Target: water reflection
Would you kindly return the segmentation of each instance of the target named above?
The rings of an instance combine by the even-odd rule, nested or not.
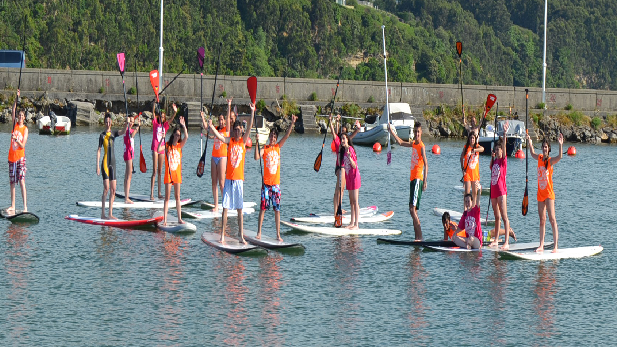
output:
[[[222,322],[222,329],[217,336],[224,336],[222,341],[224,345],[241,345],[246,343],[248,322],[246,302],[249,290],[244,284],[246,278],[244,261],[239,257],[223,252],[214,252],[214,271],[217,275],[216,282],[224,284],[222,295],[226,301],[226,305],[222,306],[223,315],[226,309],[226,316]]]
[[[347,332],[346,334],[336,334],[336,344],[348,344],[353,341],[348,339],[355,334],[349,332],[359,329],[359,303],[353,299],[359,294],[356,286],[358,271],[362,265],[359,256],[363,251],[361,241],[358,237],[354,236],[348,237],[339,237],[335,239],[335,254],[334,265],[337,272],[337,277],[339,286],[336,290],[336,294],[334,302],[337,308],[336,315],[336,331]]]
[[[534,290],[535,295],[534,302],[534,310],[537,317],[536,332],[533,334],[544,340],[549,338],[554,335],[555,331],[554,327],[556,310],[555,305],[555,296],[558,290],[557,285],[556,274],[557,262],[547,263],[542,261],[538,266],[536,278],[536,284]]]
[[[406,269],[408,276],[409,285],[406,292],[407,296],[407,300],[411,305],[407,318],[409,323],[410,335],[414,337],[414,341],[421,342],[427,342],[429,337],[426,333],[429,324],[426,320],[426,312],[427,310],[425,300],[426,290],[425,281],[428,274],[422,263],[422,250],[414,247],[413,251],[410,252],[409,259]]]
[[[258,341],[260,345],[279,346],[284,345],[284,335],[277,333],[280,325],[281,305],[279,294],[282,283],[282,276],[280,267],[280,263],[283,259],[282,255],[277,252],[259,259],[259,265],[261,270],[258,276],[259,291],[258,294],[259,300],[263,305],[261,313],[260,326],[265,327],[265,332],[264,336],[259,336]]]

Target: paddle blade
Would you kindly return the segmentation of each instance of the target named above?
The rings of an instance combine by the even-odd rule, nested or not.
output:
[[[140,170],[142,173],[146,173],[147,170],[145,158],[143,154],[142,147],[140,144]]]
[[[125,64],[125,53],[118,53],[117,55],[117,59],[119,67],[119,69],[122,75],[124,74]]]
[[[497,99],[495,95],[493,94],[489,94],[487,98],[486,105],[486,109],[485,114],[487,114],[495,103]]]
[[[155,94],[157,102],[159,102],[159,75],[158,70],[152,70],[150,73],[150,79],[151,85]]]
[[[205,55],[205,51],[204,47],[200,47],[198,50],[198,60],[200,68],[203,69]]]
[[[322,160],[323,146],[322,144],[322,150],[318,156],[316,158],[314,164],[314,168],[315,172],[318,172],[320,169]]]
[[[198,164],[197,171],[196,169],[196,174],[200,179],[203,176],[204,172],[205,164],[205,160],[200,160]]]
[[[457,43],[456,41],[456,48],[459,58],[461,57],[462,53],[462,42],[458,41]]]
[[[523,200],[522,205],[522,215],[525,217],[528,211],[528,194],[527,183],[526,186]]]
[[[389,151],[387,154],[387,165],[390,165],[392,160],[391,156],[391,152]]]
[[[254,76],[252,76],[247,79],[247,87],[251,101],[254,105],[255,104],[256,98],[257,82],[257,78]]]
[[[342,207],[340,203],[338,207],[337,206],[337,211],[335,217],[334,227],[337,228],[343,227],[342,226]]]

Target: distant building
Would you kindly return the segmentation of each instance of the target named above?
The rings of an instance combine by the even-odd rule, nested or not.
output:
[[[356,2],[360,5],[369,7],[374,8],[374,7],[373,3],[369,1],[364,1],[360,0]]]
[[[336,3],[340,5],[345,6],[346,4],[346,0],[336,0]]]

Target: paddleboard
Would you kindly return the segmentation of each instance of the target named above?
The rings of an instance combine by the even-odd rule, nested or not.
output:
[[[5,218],[10,221],[14,223],[39,223],[39,217],[34,214],[30,212],[24,212],[20,210],[16,210],[8,213],[7,209],[2,209],[0,212],[0,217]]]
[[[153,209],[164,209],[164,201],[136,201],[132,204],[126,204],[122,202],[115,201],[113,205],[114,208],[130,208]],[[78,201],[76,204],[79,206],[86,207],[101,208],[101,201]],[[193,200],[189,199],[181,199],[181,205],[183,206],[188,204]],[[168,208],[175,208],[175,199],[169,201]],[[106,202],[106,208],[110,208],[107,200]]]
[[[86,217],[75,215],[70,215],[65,217],[65,219],[82,223],[94,225],[109,226],[124,228],[143,226],[148,224],[154,225],[158,222],[163,220],[163,216],[161,213],[157,213],[152,217],[147,219],[139,220],[124,220],[120,219],[116,220],[103,219],[92,217]]]
[[[195,232],[197,229],[195,225],[191,223],[187,222],[180,224],[176,221],[178,220],[173,221],[167,220],[167,225],[163,225],[162,220],[157,223],[157,228],[163,231],[171,233],[184,233]]]
[[[451,221],[458,222],[459,222],[462,217],[462,213],[455,211],[444,209],[438,208],[434,208],[433,211],[435,215],[440,217],[442,216],[444,212],[449,212]],[[495,220],[493,215],[493,217],[489,217],[488,222],[488,224],[495,224]],[[485,224],[487,220],[485,218],[481,217],[481,224]],[[481,216],[483,215],[482,213]]]
[[[151,200],[149,195],[137,194],[130,194],[129,197],[132,201],[137,201],[156,202],[163,201],[163,199],[159,199],[156,195],[154,200]],[[116,191],[115,196],[120,199],[125,199],[125,195],[121,193],[117,192]]]
[[[490,247],[484,246],[479,249],[471,249],[463,248],[456,246],[452,247],[434,246],[428,245],[423,247],[427,249],[435,251],[448,252],[473,252],[482,251],[501,252],[499,246]],[[534,250],[539,246],[539,242],[532,242],[528,243],[516,243],[510,244],[510,251]],[[552,247],[554,243],[545,243],[545,247]]]
[[[245,240],[254,245],[269,249],[277,249],[297,247],[300,248],[305,248],[299,243],[290,243],[283,241],[281,242],[274,238],[264,235],[263,230],[260,239],[256,239],[256,232],[251,230],[243,230]]]
[[[432,241],[419,241],[407,240],[393,239],[377,238],[377,243],[384,243],[396,245],[402,245],[419,247],[428,246],[451,247],[456,247],[456,245],[453,241],[449,240],[445,241],[444,240]]]
[[[393,217],[394,211],[388,211],[388,212],[380,214],[369,215],[367,214],[359,216],[359,223],[367,223],[382,222],[388,220]],[[313,216],[305,217],[291,218],[291,221],[297,222],[310,223],[334,223],[336,217],[332,216],[327,216],[311,215]],[[351,219],[350,215],[344,215],[342,219],[343,223],[349,224]]]
[[[489,187],[485,188],[483,186],[481,194],[483,196],[489,196],[490,194],[490,190],[487,188]],[[462,194],[465,191],[463,186],[461,185],[457,186],[455,186],[454,189],[461,192]]]
[[[324,227],[311,226],[305,225],[301,225],[285,221],[281,221],[281,223],[294,229],[307,232],[317,233],[334,236],[355,235],[395,235],[403,233],[401,230],[387,229],[364,229],[352,230],[344,228]]]
[[[251,251],[256,252],[267,252],[267,250],[258,246],[252,245],[248,243],[246,245],[242,243],[238,240],[232,237],[226,236],[224,244],[219,242],[220,238],[220,234],[211,232],[204,232],[201,237],[202,241],[210,246],[223,251],[234,254],[242,253]]]
[[[207,202],[202,202],[201,204],[201,208],[204,209],[212,209],[214,208],[214,204]],[[257,204],[258,203],[252,202],[243,202],[243,209],[250,208],[254,208]],[[223,210],[221,209],[223,208],[221,203],[219,203],[218,206],[219,210]]]
[[[566,248],[559,248],[555,254],[550,250],[545,250],[541,252],[530,251],[522,252],[515,252],[511,249],[510,251],[499,251],[500,258],[507,259],[511,259],[534,260],[539,261],[572,258],[581,258],[591,256],[598,254],[603,250],[603,246],[587,246],[589,247]]]
[[[197,219],[203,219],[222,218],[222,209],[217,212],[210,211],[196,212],[182,210],[182,216]],[[243,215],[251,214],[255,212],[255,208],[244,208],[242,211]],[[228,210],[227,217],[237,217],[238,215],[237,210]]]

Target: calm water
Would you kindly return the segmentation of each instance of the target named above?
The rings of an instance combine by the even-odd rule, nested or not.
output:
[[[501,261],[493,253],[471,254],[428,253],[408,247],[377,244],[374,237],[328,237],[290,232],[283,226],[283,238],[305,244],[304,255],[271,252],[265,257],[239,257],[211,249],[200,240],[201,231],[219,228],[220,220],[195,222],[199,232],[188,236],[177,236],[160,232],[89,226],[62,219],[69,214],[99,216],[100,210],[75,207],[76,200],[98,200],[102,191],[101,178],[96,176],[96,150],[100,128],[78,128],[68,137],[37,136],[33,126],[27,147],[29,208],[42,219],[39,225],[18,226],[0,219],[0,344],[5,345],[339,345],[551,345],[599,345],[616,339],[615,269],[614,214],[616,186],[614,176],[617,154],[614,146],[577,145],[578,156],[565,158],[555,166],[555,189],[561,248],[600,244],[606,248],[599,256],[584,259],[543,262]],[[326,150],[320,173],[311,169],[321,144],[321,137],[294,135],[282,149],[282,219],[332,209],[334,155]],[[403,230],[405,240],[414,237],[408,209],[410,150],[396,147],[392,150],[393,164],[386,167],[386,156],[361,147],[357,148],[362,179],[361,206],[378,205],[381,211],[395,210],[394,219],[381,225]],[[429,166],[428,188],[423,195],[420,213],[425,239],[441,238],[440,218],[431,213],[434,207],[462,210],[462,197],[453,188],[460,180],[458,159],[463,143],[459,141],[441,141],[442,156],[428,153],[435,140],[425,137]],[[510,220],[521,242],[538,241],[535,163],[530,161],[530,213],[522,218],[520,208],[524,189],[525,161],[509,159],[508,178]],[[199,158],[199,135],[192,132],[184,151],[182,197],[211,200],[209,172],[200,179],[193,174]],[[246,166],[245,201],[258,201],[260,185],[259,164],[251,159]],[[132,192],[146,194],[149,188],[149,175],[138,173],[133,177]],[[115,148],[118,161],[118,190],[123,190],[122,141]],[[8,175],[3,164],[1,206],[9,205]],[[116,209],[117,217],[133,218],[149,216],[148,211]],[[9,146],[8,126],[1,127],[0,142],[5,158]],[[268,212],[264,223],[267,233],[274,234],[273,212]],[[481,157],[483,182],[488,182],[488,157]],[[245,228],[256,229],[257,213],[245,218]],[[151,135],[143,135],[144,149],[149,157]],[[483,215],[488,200],[482,197]]]

